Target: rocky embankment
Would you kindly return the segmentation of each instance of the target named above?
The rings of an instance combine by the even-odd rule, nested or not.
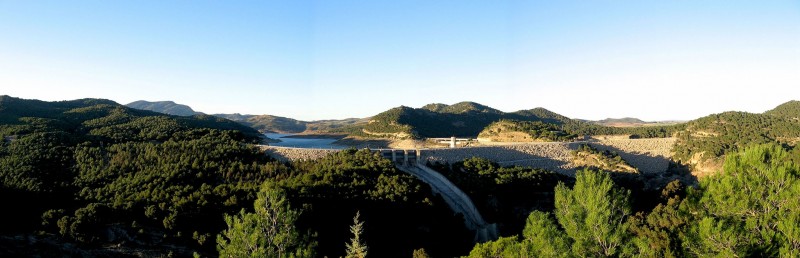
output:
[[[267,146],[260,146],[262,150],[264,150],[265,154],[276,159],[280,161],[314,160],[322,158],[331,153],[339,151],[334,149],[322,149],[300,148],[283,147]]]
[[[669,166],[669,162],[672,156],[671,151],[676,141],[676,138],[653,138],[651,139],[596,139],[590,142],[591,145],[600,150],[607,150],[617,152],[623,159],[643,173],[661,173],[667,170]]]
[[[557,143],[533,143],[512,145],[496,146],[471,147],[448,149],[426,149],[420,151],[421,155],[420,160],[429,162],[448,163],[452,163],[473,157],[482,157],[497,162],[502,165],[514,165],[527,166],[546,169],[565,174],[574,174],[575,167],[571,164],[571,150],[576,149],[578,145],[577,143]]]

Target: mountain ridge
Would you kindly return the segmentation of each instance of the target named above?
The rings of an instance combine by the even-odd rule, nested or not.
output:
[[[178,104],[173,101],[152,101],[138,100],[124,105],[126,106],[137,109],[153,111],[157,112],[171,115],[184,116],[189,116],[198,115],[203,113],[194,111],[189,105]]]
[[[24,99],[2,95],[0,99],[0,124],[15,126],[6,128],[9,132],[21,130],[26,131],[36,131],[45,128],[57,128],[72,131],[82,131],[89,130],[94,133],[113,139],[120,137],[137,137],[144,138],[153,137],[150,132],[137,129],[141,124],[149,124],[158,121],[174,125],[181,128],[207,128],[223,130],[237,130],[253,141],[263,138],[259,133],[251,128],[229,120],[204,114],[199,114],[191,116],[176,116],[153,111],[138,109],[125,106],[111,100],[87,98],[74,100],[56,101],[51,102],[32,99]],[[98,124],[110,124],[119,131],[112,130],[108,127],[100,131],[96,128]]]
[[[490,124],[502,120],[537,121],[561,126],[567,124],[588,126],[588,123],[572,119],[541,107],[532,109],[512,112],[504,112],[475,102],[465,101],[449,105],[438,103],[427,104],[420,108],[413,108],[405,106],[395,107],[374,116],[366,124],[350,127],[349,131],[356,135],[370,137],[417,138],[430,138],[455,136],[460,137],[475,137]]]

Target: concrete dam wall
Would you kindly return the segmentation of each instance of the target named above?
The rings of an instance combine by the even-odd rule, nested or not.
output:
[[[583,142],[571,142],[567,143],[557,142],[516,144],[510,145],[470,147],[438,149],[420,149],[411,153],[416,156],[413,160],[423,163],[427,162],[436,163],[454,163],[472,157],[483,157],[506,166],[517,165],[545,169],[564,174],[573,175],[576,169],[571,163],[571,151],[576,149],[582,144],[586,143],[600,150],[609,150],[617,153],[630,164],[637,168],[643,173],[663,173],[668,169],[671,149],[675,142],[675,138],[658,138],[654,139],[594,139]],[[320,158],[338,150],[324,149],[311,149],[262,146],[267,154],[279,160],[311,160]],[[404,155],[402,151],[396,150],[398,158]]]

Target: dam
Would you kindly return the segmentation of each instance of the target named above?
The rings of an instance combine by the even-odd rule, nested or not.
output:
[[[395,149],[378,149],[373,151],[385,153],[383,157],[397,162],[399,158],[405,162],[409,160],[422,164],[447,163],[451,164],[472,157],[482,157],[493,161],[505,166],[512,166],[516,165],[549,170],[571,176],[578,170],[571,162],[571,151],[576,150],[581,144],[588,144],[600,150],[607,150],[616,153],[642,173],[665,173],[669,167],[671,149],[675,142],[675,138],[654,138],[652,139],[591,139],[586,141],[572,142],[550,142],[511,144],[507,145],[430,149],[413,149],[409,150]],[[314,160],[339,150],[261,146],[267,155],[282,161],[301,160]]]

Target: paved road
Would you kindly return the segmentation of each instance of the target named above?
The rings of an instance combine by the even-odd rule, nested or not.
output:
[[[497,232],[495,224],[487,224],[484,220],[471,200],[466,194],[441,174],[426,166],[418,164],[407,166],[398,166],[399,169],[413,175],[431,186],[434,192],[439,193],[454,212],[464,215],[465,225],[470,229],[476,231],[475,242],[485,242],[497,239]]]

